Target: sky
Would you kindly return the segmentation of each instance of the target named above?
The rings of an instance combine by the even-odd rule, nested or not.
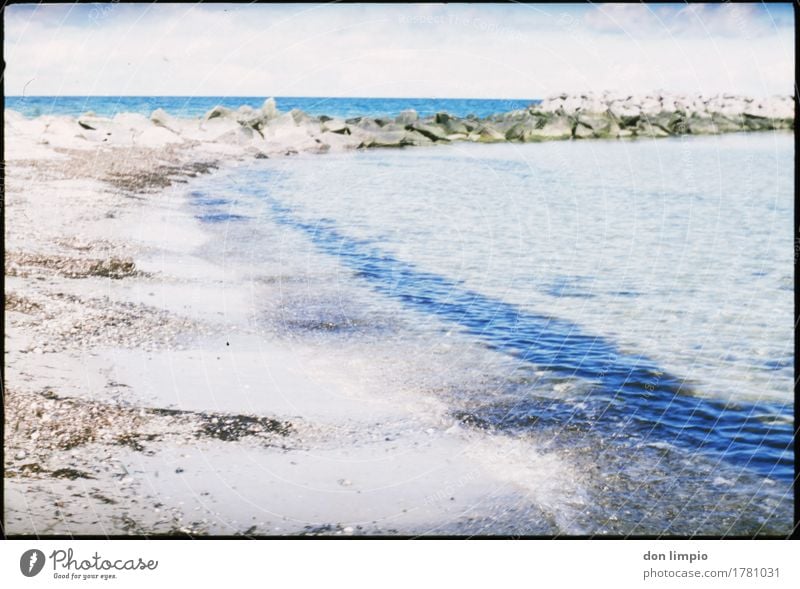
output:
[[[306,5],[216,4],[18,4],[4,9],[5,95],[338,96],[464,98],[543,98],[556,93],[609,90],[637,94],[659,90],[712,94],[728,92],[756,96],[794,93],[794,13],[792,4],[588,4],[392,5],[330,4]]]

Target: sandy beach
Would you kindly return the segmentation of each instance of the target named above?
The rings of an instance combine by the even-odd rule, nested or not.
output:
[[[198,176],[234,167],[251,155],[223,156],[195,148],[115,146],[77,149],[8,140],[6,153],[5,532],[12,535],[229,534],[337,534],[436,533],[441,522],[449,522],[444,532],[479,532],[485,524],[468,513],[486,497],[501,492],[541,512],[536,525],[543,533],[561,530],[545,507],[562,479],[524,483],[527,470],[542,468],[571,479],[568,467],[545,455],[533,462],[509,441],[503,452],[510,468],[504,472],[493,452],[477,443],[432,399],[411,398],[401,389],[388,394],[368,385],[354,388],[351,368],[297,346],[287,350],[259,334],[250,321],[254,308],[243,268],[218,267],[195,253],[209,238],[186,205],[187,189]],[[404,409],[428,402],[423,428],[419,412]],[[514,514],[508,513],[506,530],[514,528]]]

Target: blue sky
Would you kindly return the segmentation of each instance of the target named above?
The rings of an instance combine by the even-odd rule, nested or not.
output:
[[[6,94],[46,95],[199,95],[396,96],[502,98],[536,98],[563,91],[612,90],[635,93],[661,89],[683,92],[734,92],[761,96],[793,93],[794,61],[793,57],[794,15],[792,4],[687,4],[469,5],[287,5],[119,4],[13,5],[5,9]]]

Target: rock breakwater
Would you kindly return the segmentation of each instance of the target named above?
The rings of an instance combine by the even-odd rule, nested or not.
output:
[[[711,97],[658,93],[642,96],[605,94],[562,94],[550,97],[527,108],[481,118],[471,115],[460,117],[444,112],[422,118],[413,110],[404,111],[395,117],[353,117],[313,116],[296,109],[282,114],[273,98],[266,100],[261,108],[246,106],[234,109],[217,105],[202,118],[189,119],[177,118],[158,108],[149,118],[138,114],[122,113],[108,119],[88,113],[78,117],[50,116],[27,119],[14,111],[7,111],[5,119],[9,142],[32,142],[40,147],[84,148],[101,145],[151,147],[199,147],[222,153],[250,153],[259,157],[368,148],[418,146],[459,142],[534,142],[554,140],[602,138],[609,139],[655,138],[682,135],[705,135],[722,133],[790,129],[794,127],[794,98],[786,96],[758,99],[732,95],[719,95]]]

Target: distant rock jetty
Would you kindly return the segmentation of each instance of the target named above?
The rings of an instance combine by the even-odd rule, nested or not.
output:
[[[246,106],[235,109],[217,106],[200,118],[190,119],[173,117],[161,109],[154,111],[149,119],[141,115],[126,113],[108,119],[88,113],[76,118],[51,116],[28,119],[12,111],[6,111],[6,131],[13,137],[32,139],[40,145],[76,148],[99,144],[156,147],[178,144],[201,144],[211,151],[251,153],[259,157],[365,148],[419,146],[457,142],[536,142],[554,140],[602,138],[608,139],[651,138],[685,135],[705,135],[736,132],[794,129],[794,98],[786,96],[758,99],[732,95],[708,97],[657,93],[643,96],[605,94],[557,95],[523,109],[481,118],[471,115],[459,117],[443,112],[422,118],[413,110],[404,111],[394,118],[312,116],[297,109],[281,114],[273,98],[266,100],[261,108]]]

